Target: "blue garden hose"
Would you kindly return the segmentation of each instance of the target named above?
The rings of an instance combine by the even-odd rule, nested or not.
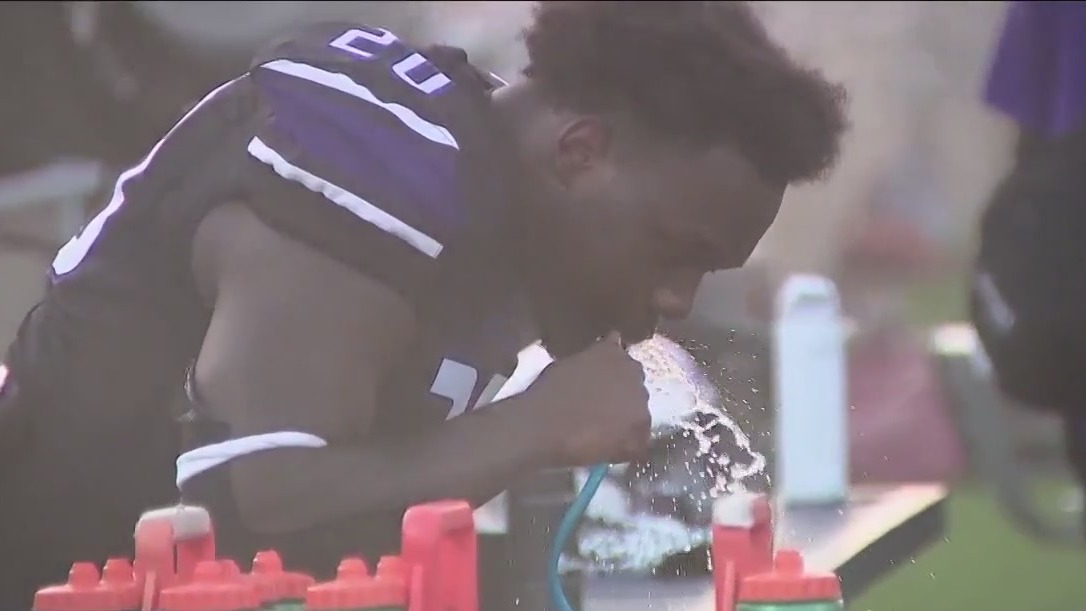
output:
[[[607,474],[609,466],[605,463],[595,465],[589,469],[587,481],[572,502],[563,516],[558,527],[550,552],[547,579],[551,600],[557,611],[573,611],[571,606],[562,588],[559,576],[559,562],[563,551],[566,547],[569,540],[575,532],[580,521]]]

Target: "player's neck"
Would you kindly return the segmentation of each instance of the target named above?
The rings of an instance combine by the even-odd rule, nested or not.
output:
[[[547,196],[551,191],[544,176],[551,142],[563,119],[544,98],[530,80],[523,80],[492,92],[492,105],[498,125],[515,151],[520,167],[520,188],[524,196],[517,207],[517,265],[528,286],[537,325],[551,352],[563,355],[583,349],[580,332],[572,332],[585,326],[579,315],[580,309],[562,299],[569,287],[567,279],[553,264],[553,244],[546,229],[554,214]]]
[[[494,91],[491,95],[492,108],[500,128],[512,142],[522,163],[529,167],[533,166],[541,162],[549,149],[548,145],[559,120],[551,105],[544,99],[537,86],[529,80],[522,80]]]

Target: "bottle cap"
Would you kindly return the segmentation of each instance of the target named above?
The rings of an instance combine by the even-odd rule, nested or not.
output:
[[[376,572],[376,576],[392,576],[396,575],[404,577],[408,576],[410,569],[408,562],[400,556],[396,555],[387,555],[381,557],[377,565]]]
[[[35,595],[33,605],[34,611],[76,611],[89,607],[87,603],[93,595],[99,584],[99,574],[95,564],[87,562],[78,562],[72,565],[67,582],[63,584],[52,585],[39,589]]]
[[[201,561],[195,567],[191,582],[186,584],[163,590],[159,597],[159,607],[166,611],[235,611],[255,609],[261,605],[254,585],[245,580],[240,579],[240,571],[234,561]]]
[[[812,601],[834,601],[842,599],[839,579],[833,573],[804,573],[803,558],[797,550],[784,549],[777,552],[775,557],[773,571],[747,576],[741,581],[738,600],[742,602],[789,602]]]
[[[393,579],[378,577],[371,578],[349,575],[345,578],[338,578],[334,581],[316,585],[309,588],[306,597],[306,610],[311,611],[319,610],[406,607],[407,600],[406,591],[402,583]]]
[[[771,509],[768,499],[765,495],[744,491],[736,491],[721,496],[713,502],[712,511],[713,525],[737,528],[753,528],[769,524],[771,520]]]
[[[396,582],[400,584],[406,594],[409,590],[409,585],[411,581],[411,566],[403,557],[396,555],[383,556],[379,559],[375,573],[376,577]]]
[[[142,590],[136,580],[132,564],[125,558],[118,557],[108,559],[103,567],[101,580],[98,588],[100,599],[94,608],[101,611],[122,611],[139,609],[141,605]]]
[[[227,581],[238,580],[242,576],[240,568],[234,560],[230,559],[218,559],[222,577]]]
[[[94,564],[83,562],[73,564],[69,574],[68,583],[41,588],[35,595],[33,607],[35,611],[132,611],[140,607],[140,591],[134,578],[131,564],[124,558],[113,558],[106,562],[100,580],[98,571]]]
[[[337,568],[337,580],[344,579],[360,578],[369,576],[369,570],[368,566],[363,558],[358,556],[351,556],[342,559]]]
[[[277,600],[304,600],[308,588],[316,582],[311,576],[301,573],[284,571],[280,555],[275,550],[264,550],[257,553],[254,557],[250,576],[256,587],[262,603]]]
[[[305,599],[307,610],[354,609],[384,607],[406,607],[407,591],[402,580],[393,575],[370,577],[364,560],[359,557],[347,557],[342,560],[338,567],[336,580],[312,586],[308,589]]]

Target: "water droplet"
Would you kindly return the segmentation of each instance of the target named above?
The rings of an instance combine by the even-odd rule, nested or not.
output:
[[[743,489],[746,481],[755,476],[761,487],[772,480],[765,474],[766,458],[752,448],[750,438],[739,423],[750,424],[749,413],[755,410],[746,398],[735,397],[724,388],[711,388],[703,393],[700,384],[708,380],[699,372],[688,371],[665,342],[649,341],[638,345],[631,353],[645,368],[650,388],[689,388],[695,404],[692,412],[697,416],[677,422],[682,433],[671,436],[660,448],[666,448],[670,462],[657,464],[642,463],[630,471],[635,487],[647,493],[641,506],[654,508],[651,515],[630,516],[636,523],[634,527],[598,528],[581,537],[580,553],[588,559],[585,565],[596,568],[649,570],[662,558],[661,554],[673,554],[705,545],[703,528],[696,533],[682,522],[679,513],[711,511],[711,502],[724,493]],[[745,379],[745,386],[753,385],[756,381],[745,373],[729,371],[722,367],[720,373],[730,381]],[[758,411],[765,412],[767,408],[763,400],[757,402]],[[761,429],[758,440],[770,437],[770,432]]]

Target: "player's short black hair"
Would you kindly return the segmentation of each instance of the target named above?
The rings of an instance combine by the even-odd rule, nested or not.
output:
[[[837,160],[840,136],[846,126],[843,88],[826,80],[820,72],[798,65],[771,39],[748,3],[716,1],[588,1],[546,1],[536,4],[533,23],[523,33],[529,60],[523,74],[539,83],[555,104],[584,112],[626,110],[655,132],[695,145],[732,144],[767,178],[782,185],[821,177]]]

